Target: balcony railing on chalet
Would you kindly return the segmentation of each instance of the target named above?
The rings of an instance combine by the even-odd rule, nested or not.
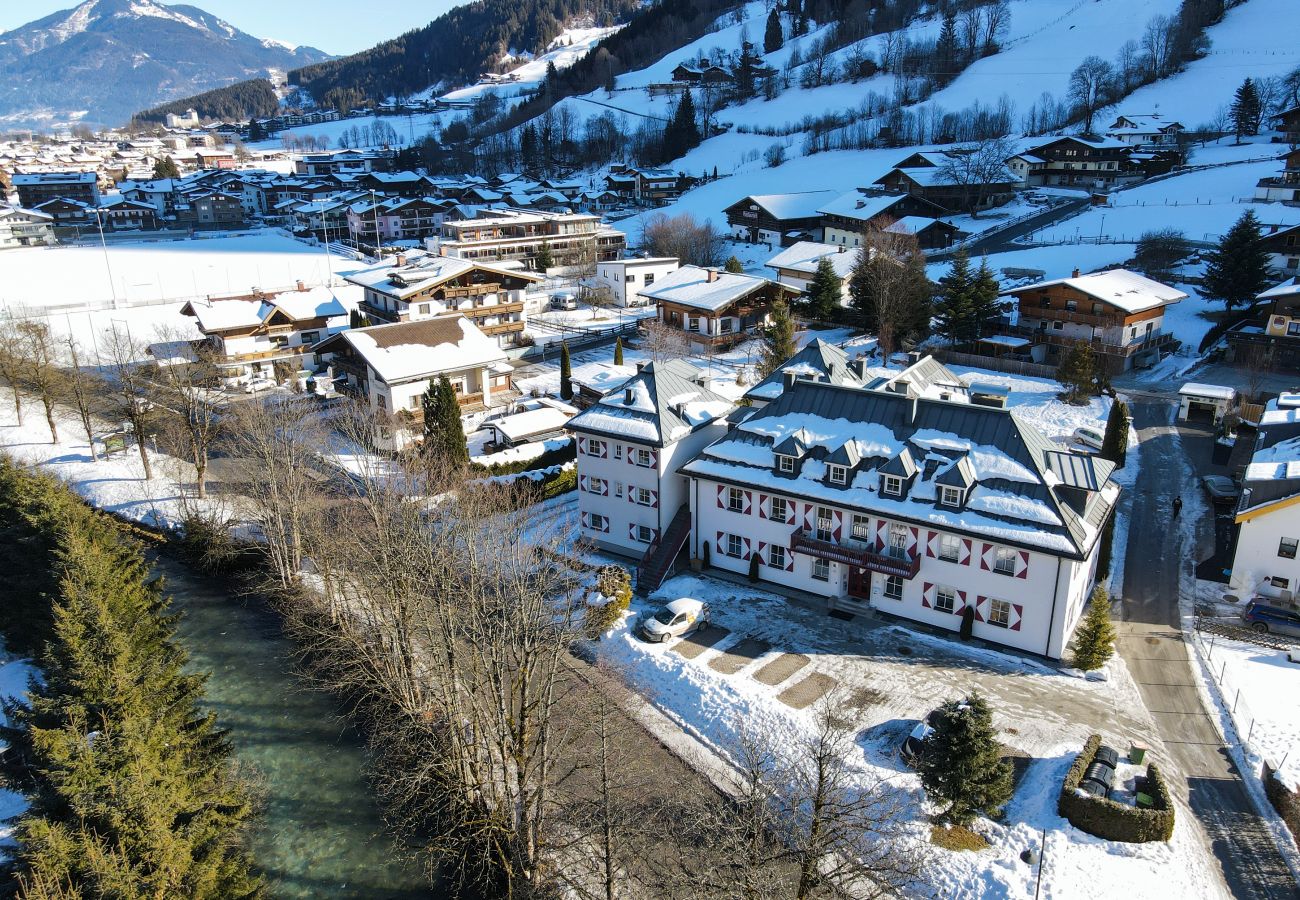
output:
[[[297,345],[256,352],[226,354],[219,359],[219,365],[232,365],[286,358],[305,355],[311,352],[311,345]]]
[[[791,534],[790,545],[791,551],[889,575],[899,576],[911,580],[919,572],[920,556],[903,554],[898,556],[866,549],[856,542],[846,543],[819,537],[815,531],[811,532],[805,529],[798,529]]]
[[[479,318],[497,315],[504,315],[523,312],[524,304],[521,300],[512,302],[500,303],[491,305],[464,307],[458,308],[457,311],[469,318]]]
[[[443,296],[449,299],[479,296],[494,293],[498,293],[502,290],[500,283],[485,283],[480,284],[456,287],[447,287],[443,289]]]
[[[523,321],[508,321],[494,324],[482,324],[478,325],[480,331],[487,335],[491,336],[506,333],[517,332],[521,332],[524,327]]]
[[[1069,348],[1082,341],[1089,344],[1094,352],[1109,356],[1127,357],[1149,349],[1160,349],[1176,340],[1172,334],[1161,332],[1154,333],[1122,346],[1106,343],[1099,340],[1089,340],[1081,338],[1073,338],[1022,326],[1012,329],[1015,334],[1031,338],[1038,342]]]

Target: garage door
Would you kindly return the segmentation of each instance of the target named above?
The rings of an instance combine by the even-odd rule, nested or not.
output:
[[[1193,400],[1189,402],[1189,410],[1187,420],[1193,422],[1204,422],[1213,423],[1217,414],[1217,405],[1216,403]]]

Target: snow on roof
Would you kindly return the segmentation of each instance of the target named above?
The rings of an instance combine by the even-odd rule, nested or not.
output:
[[[1199,397],[1207,397],[1222,400],[1230,401],[1236,396],[1236,392],[1233,388],[1225,386],[1190,382],[1183,385],[1179,391],[1180,396]]]
[[[495,340],[487,336],[460,313],[425,319],[343,331],[323,343],[317,350],[337,349],[338,342],[347,342],[384,381],[390,384],[428,378],[443,373],[488,366],[508,359]]]
[[[1264,300],[1269,300],[1296,295],[1300,295],[1300,276],[1289,279],[1265,291],[1258,295],[1257,299]]]
[[[762,277],[739,273],[733,273],[687,265],[676,270],[655,281],[654,285],[639,292],[639,296],[655,300],[670,302],[715,312],[774,283]]]
[[[1006,335],[994,335],[980,338],[980,342],[1013,348],[1022,348],[1030,345],[1032,342],[1024,338]]]
[[[836,275],[841,278],[849,277],[859,254],[858,250],[849,251],[844,246],[813,242],[801,241],[783,250],[773,256],[765,263],[766,267],[776,270],[784,269],[809,274],[814,274],[821,259],[829,258]]]
[[[342,316],[347,314],[347,308],[338,298],[335,290],[326,286],[318,286],[305,291],[291,291],[260,299],[193,301],[183,306],[181,313],[195,316],[201,331],[207,333],[260,326],[277,308],[294,321]]]
[[[833,198],[836,192],[831,190],[812,191],[762,195],[751,195],[745,199],[760,206],[774,218],[780,220],[816,217],[820,211],[820,206]]]
[[[484,424],[498,431],[509,441],[513,443],[527,437],[561,430],[573,414],[548,406],[543,407],[489,421]]]
[[[1300,479],[1300,437],[1294,437],[1279,442],[1270,447],[1257,450],[1246,468],[1245,480],[1250,481],[1273,480],[1287,480]]]
[[[476,269],[491,273],[533,281],[540,281],[542,276],[518,270],[507,269],[503,266],[455,257],[416,252],[407,255],[407,265],[395,266],[392,261],[345,275],[345,280],[386,295],[401,299]]]
[[[827,215],[833,215],[861,221],[866,221],[887,211],[904,199],[906,195],[867,194],[860,190],[854,190],[839,196],[820,207],[818,211]]]
[[[938,224],[945,224],[936,219],[920,216],[904,216],[887,226],[884,230],[891,233],[910,234],[916,234]]]
[[[601,400],[573,418],[570,423],[570,429],[626,437],[666,445],[679,439],[699,427],[723,417],[735,406],[732,402],[712,391],[703,372],[684,360],[673,359],[646,365],[618,389],[606,394]]]
[[[1100,301],[1116,307],[1128,313],[1136,313],[1184,300],[1188,295],[1180,290],[1125,269],[1115,269],[1074,277],[1050,280],[1012,289],[1003,293],[1016,294],[1061,285],[1066,285]]]

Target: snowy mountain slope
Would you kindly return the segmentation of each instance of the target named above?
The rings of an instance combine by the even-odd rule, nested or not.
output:
[[[1235,90],[1245,77],[1261,78],[1283,76],[1300,66],[1300,4],[1293,0],[1248,0],[1246,4],[1230,9],[1223,22],[1206,29],[1211,45],[1208,55],[1189,64],[1183,72],[1135,91],[1124,104],[1127,109],[1139,112],[1157,112],[1192,128],[1208,122],[1220,108],[1230,103]]]
[[[47,126],[79,121],[100,125],[119,125],[136,111],[173,99],[328,58],[327,54],[309,47],[291,48],[244,33],[223,20],[191,5],[165,6],[152,0],[87,0],[73,9],[61,11],[0,35],[0,122],[10,127]]]

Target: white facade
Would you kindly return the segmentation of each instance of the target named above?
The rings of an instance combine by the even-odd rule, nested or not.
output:
[[[1300,554],[1296,551],[1300,543],[1300,503],[1280,504],[1266,512],[1238,516],[1239,529],[1230,583],[1233,588],[1246,595],[1243,600],[1256,593],[1282,598],[1300,595]]]
[[[641,290],[652,285],[659,279],[678,268],[680,264],[676,258],[646,258],[609,261],[598,264],[595,279],[598,286],[610,289],[612,302],[619,307],[640,306],[648,305],[648,301],[638,295]]]

